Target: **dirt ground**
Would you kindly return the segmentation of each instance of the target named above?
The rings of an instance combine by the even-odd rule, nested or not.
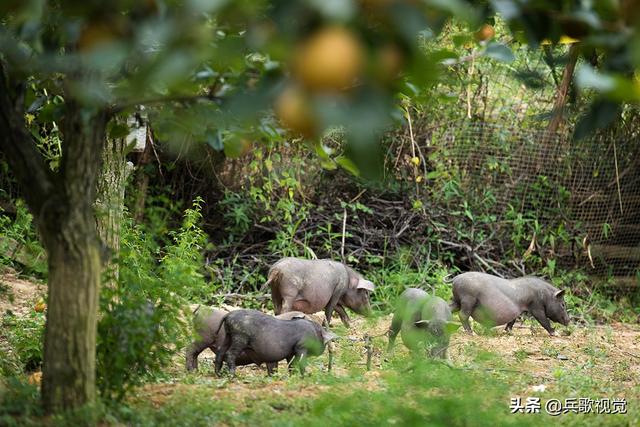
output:
[[[14,271],[10,270],[0,273],[0,318],[10,309],[14,314],[22,316],[28,313],[34,307],[36,302],[46,294],[46,287],[45,285],[19,278]]]
[[[574,326],[567,330],[559,328],[557,336],[549,336],[541,326],[526,321],[526,325],[518,323],[511,333],[506,333],[500,327],[479,334],[469,335],[460,330],[452,336],[449,351],[450,365],[461,369],[481,370],[502,374],[512,396],[526,396],[563,392],[557,378],[558,372],[585,372],[601,385],[605,381],[614,381],[616,396],[609,396],[602,390],[593,390],[594,396],[636,399],[640,393],[640,326],[619,323],[596,326]],[[238,380],[224,381],[223,387],[213,372],[214,355],[209,349],[200,355],[200,371],[196,384],[150,384],[141,389],[137,397],[150,400],[159,406],[175,393],[181,393],[193,388],[204,389],[212,398],[235,399],[241,406],[249,405],[253,399],[263,396],[273,396],[274,392],[284,397],[314,396],[326,389],[321,385],[309,384],[291,389],[282,373],[269,380],[264,369],[253,366],[238,367]],[[391,320],[391,314],[374,320],[355,318],[349,331],[342,327],[337,319],[333,319],[332,326],[342,338],[335,346],[333,376],[353,375],[354,368],[364,375],[360,387],[377,390],[387,356],[385,352],[387,340],[385,335]],[[371,371],[365,372],[366,361],[365,334],[373,337]],[[324,353],[312,369],[327,370],[328,354]],[[174,375],[179,377],[183,368],[183,359],[181,355],[175,359]],[[349,365],[341,365],[339,352],[350,352]],[[399,338],[394,353],[407,353]]]
[[[532,395],[542,389],[551,392],[558,386],[558,371],[583,372],[615,385],[616,397],[637,398],[640,394],[640,325],[616,323],[608,325],[589,326],[575,325],[566,330],[559,328],[557,336],[550,337],[539,325],[528,322],[517,324],[509,335],[499,328],[471,336],[459,330],[452,336],[449,350],[450,364],[455,368],[486,370],[504,374],[514,395]],[[196,389],[204,389],[213,398],[232,399],[243,406],[264,395],[287,398],[312,397],[326,390],[326,385],[311,383],[290,385],[284,365],[275,377],[267,378],[265,370],[254,366],[239,367],[237,380],[219,379],[213,374],[213,353],[207,350],[200,356],[200,373],[189,376],[184,373],[184,354],[176,354],[175,364],[168,373],[174,380],[161,384],[147,384],[135,392],[136,398],[160,407],[175,394]],[[335,345],[334,366],[332,372],[337,377],[351,375],[356,368],[363,375],[361,387],[376,389],[387,358],[385,351],[387,339],[385,335],[391,320],[390,315],[368,320],[354,315],[351,328],[345,329],[335,317],[331,325],[341,338]],[[45,294],[46,287],[17,277],[12,273],[5,274],[0,279],[7,289],[0,294],[0,317],[9,309],[20,316],[34,309],[34,303]],[[365,371],[367,353],[365,335],[372,336],[371,371]],[[328,358],[326,353],[311,364],[310,370],[326,370]],[[399,339],[394,352],[401,353],[406,352]],[[595,394],[602,395],[602,391],[594,390]]]

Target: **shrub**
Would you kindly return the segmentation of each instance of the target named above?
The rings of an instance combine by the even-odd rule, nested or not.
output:
[[[2,320],[3,335],[7,342],[8,348],[0,364],[0,372],[4,375],[14,375],[25,372],[31,372],[41,368],[43,359],[43,346],[45,317],[44,313],[40,313],[33,311],[26,316],[20,317],[10,313],[5,314]]]
[[[154,243],[143,229],[128,221],[123,228],[119,263],[120,273],[116,286],[104,288],[101,294],[101,316],[98,326],[97,361],[97,382],[103,397],[120,401],[131,388],[142,383],[145,379],[158,373],[170,363],[172,357],[183,345],[183,341],[187,336],[185,307],[189,298],[201,297],[207,288],[200,270],[203,264],[201,252],[206,239],[204,234],[197,224],[200,220],[201,200],[195,200],[193,208],[185,211],[182,227],[178,231],[170,232],[171,244],[158,253]],[[153,262],[160,257],[160,263]]]
[[[19,267],[27,273],[32,274],[40,278],[45,278],[47,271],[47,263],[44,249],[40,243],[33,222],[33,218],[22,200],[18,199],[16,202],[16,217],[13,219],[3,213],[2,209],[0,209],[0,263],[14,267]]]
[[[4,386],[0,383],[0,425],[6,426],[21,425],[26,425],[26,417],[43,415],[39,399],[40,395],[38,387],[25,381],[20,376],[13,376],[6,379]],[[21,420],[15,419],[16,415],[23,417]]]

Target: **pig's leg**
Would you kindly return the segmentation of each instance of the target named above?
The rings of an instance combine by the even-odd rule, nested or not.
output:
[[[325,319],[327,328],[331,327],[330,326],[331,319],[333,312],[334,308],[329,304],[325,309]]]
[[[459,311],[461,307],[460,300],[457,294],[454,292],[452,301],[449,305],[450,310],[453,312]]]
[[[331,326],[330,325],[333,312],[336,308],[340,299],[340,295],[336,293],[333,294],[329,302],[325,308],[325,316],[327,324],[327,327]],[[343,318],[342,320],[343,322],[347,328],[349,328],[349,324],[347,320],[346,324]]]
[[[229,350],[231,343],[231,339],[230,334],[227,333],[225,339],[216,354],[215,363],[215,372],[219,377],[222,367],[223,361],[228,350]]]
[[[276,362],[274,363],[266,363],[267,371],[268,375],[270,376],[274,375],[272,374],[277,371],[277,367],[278,363]]]
[[[198,362],[197,358],[199,354],[207,348],[209,343],[201,341],[195,341],[189,345],[186,351],[186,367],[187,371],[192,371],[198,369]]]
[[[349,317],[345,309],[339,303],[335,308],[335,310],[338,314],[341,320],[346,327],[349,328]]]
[[[275,315],[283,314],[282,313],[282,307],[283,303],[281,294],[277,288],[278,284],[273,284],[272,282],[271,293],[274,310]]]
[[[242,351],[246,349],[248,345],[249,341],[248,337],[238,334],[232,337],[231,344],[227,353],[225,357],[225,362],[227,363],[231,376],[235,376],[236,362],[237,356],[242,353]]]
[[[289,312],[294,311],[293,306],[295,302],[298,297],[299,292],[295,282],[290,281],[283,278],[279,284],[278,295],[279,293],[280,309],[280,313],[276,312],[276,315]]]
[[[229,370],[231,376],[235,378],[236,362],[236,355],[230,350],[225,356],[225,361]]]
[[[281,312],[276,314],[287,313],[293,311],[293,299],[290,299],[285,297],[283,300]]]
[[[287,363],[289,375],[291,375],[293,371],[293,361],[295,357],[295,355],[291,355],[293,356],[287,357]]]
[[[296,353],[294,358],[293,360],[293,364],[297,365],[298,368],[301,375],[302,376],[304,376],[305,370],[306,361],[306,357],[307,353],[305,349],[301,348],[297,349],[296,348]]]
[[[430,354],[432,358],[437,358],[446,359],[446,355],[447,345],[437,344],[431,348],[430,353]]]
[[[398,313],[394,313],[391,324],[389,332],[389,341],[387,351],[390,352],[393,347],[396,338],[401,328],[402,322],[402,318]]]
[[[506,325],[505,330],[507,332],[511,332],[514,325],[517,319],[516,317],[515,319],[514,319]]]
[[[550,322],[545,313],[544,308],[540,307],[535,307],[530,310],[530,314],[545,328],[550,335],[555,335],[554,330]]]
[[[466,332],[472,334],[473,332],[469,323],[469,319],[477,303],[477,299],[471,296],[460,298],[460,308],[459,317],[464,328]]]

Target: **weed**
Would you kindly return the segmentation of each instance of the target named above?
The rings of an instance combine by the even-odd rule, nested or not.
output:
[[[18,199],[16,202],[16,215],[14,220],[3,214],[0,208],[0,264],[9,266],[41,279],[46,278],[47,270],[47,266],[45,252],[39,241],[33,222],[33,217],[22,200]]]
[[[5,375],[14,374],[14,375],[25,372],[33,372],[41,367],[43,359],[43,345],[45,318],[44,313],[39,313],[32,310],[27,316],[20,317],[10,313],[5,314],[1,321],[4,336],[10,350],[5,353],[7,357],[0,363],[0,367]]]

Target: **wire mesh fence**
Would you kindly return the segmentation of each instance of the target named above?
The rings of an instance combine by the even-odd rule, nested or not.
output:
[[[485,197],[489,192],[495,200],[491,209],[496,218],[496,227],[513,213],[528,213],[535,217],[544,234],[545,228],[562,226],[572,243],[553,255],[566,265],[578,265],[597,276],[612,276],[619,282],[635,283],[640,267],[640,161],[640,140],[636,132],[627,133],[623,136],[609,132],[595,135],[589,139],[575,140],[567,135],[558,134],[550,135],[544,131],[487,121],[464,120],[431,134],[431,150],[437,151],[439,158],[446,159],[447,167],[455,170],[467,197]],[[536,242],[535,230],[528,238],[532,241],[529,250],[537,245],[554,245],[554,242]]]

